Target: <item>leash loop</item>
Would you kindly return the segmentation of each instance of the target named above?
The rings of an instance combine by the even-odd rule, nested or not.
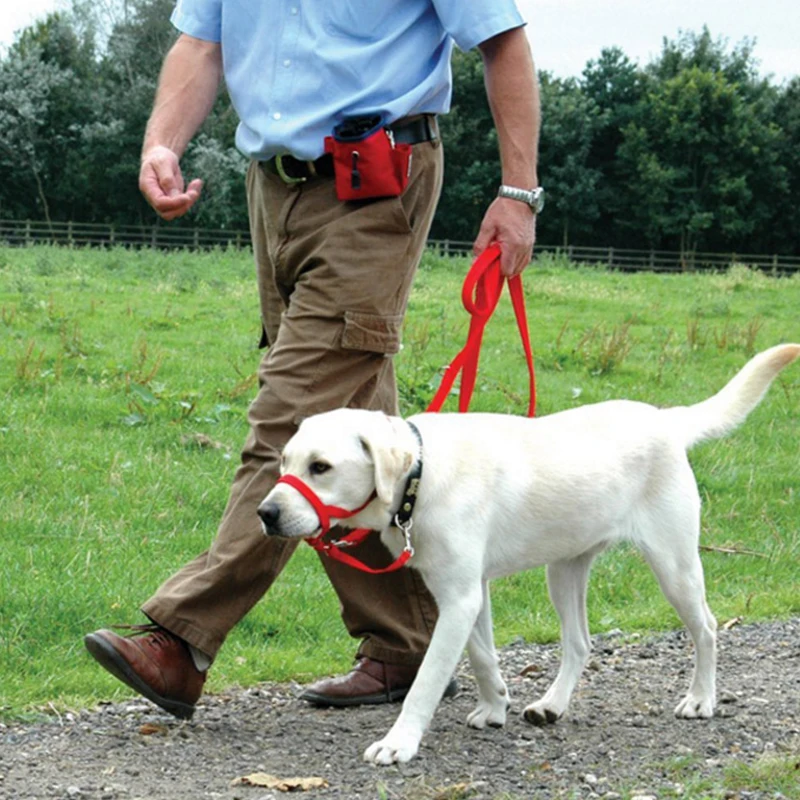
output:
[[[535,414],[536,398],[535,375],[521,276],[517,275],[505,279],[500,270],[501,248],[495,244],[487,248],[474,262],[465,279],[462,290],[462,304],[471,317],[469,330],[466,344],[446,369],[439,387],[426,411],[437,412],[441,410],[460,372],[461,374],[458,409],[462,413],[467,413],[476,382],[481,345],[485,328],[497,306],[505,283],[507,283],[525,355],[529,376],[529,402],[527,415],[532,418]]]

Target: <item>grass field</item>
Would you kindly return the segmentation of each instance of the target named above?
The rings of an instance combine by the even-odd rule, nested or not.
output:
[[[83,633],[111,623],[143,621],[137,607],[172,572],[207,546],[215,532],[246,431],[245,410],[255,391],[259,324],[250,254],[242,252],[176,253],[39,249],[0,250],[0,715],[19,717],[50,707],[64,709],[127,696],[123,688],[94,665],[82,646]],[[726,274],[669,276],[611,273],[544,260],[527,271],[525,282],[537,368],[540,415],[617,396],[668,405],[700,401],[723,385],[753,352],[783,341],[800,341],[800,276],[777,280],[738,266]],[[710,604],[720,619],[783,617],[800,613],[800,365],[785,371],[744,427],[725,440],[699,446],[692,454],[704,503],[703,543]],[[338,604],[312,551],[303,547],[270,592],[232,634],[211,675],[209,690],[273,679],[306,679],[349,667],[355,647],[338,621]],[[463,344],[468,320],[460,305],[460,284],[469,262],[427,256],[417,278],[397,367],[405,413],[424,409],[446,364]],[[653,631],[679,625],[638,554],[626,548],[602,556],[592,575],[589,622],[594,630]],[[504,299],[488,331],[473,409],[525,413],[527,378],[510,303]],[[518,636],[549,642],[559,633],[541,570],[496,582],[492,593],[499,644]]]

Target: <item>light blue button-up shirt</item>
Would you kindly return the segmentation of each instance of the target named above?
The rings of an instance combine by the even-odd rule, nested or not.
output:
[[[203,40],[221,42],[226,85],[240,120],[236,136],[237,147],[247,156],[263,160],[283,152],[305,159],[315,159],[324,152],[324,138],[344,116],[384,112],[389,122],[416,113],[442,113],[449,110],[451,91],[450,57],[454,43],[465,51],[495,35],[525,24],[513,0],[179,0],[171,20],[181,32]]]

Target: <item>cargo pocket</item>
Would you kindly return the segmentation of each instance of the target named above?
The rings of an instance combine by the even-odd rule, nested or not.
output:
[[[341,345],[345,349],[377,353],[390,356],[398,353],[400,349],[403,315],[382,315],[345,311],[344,326]]]

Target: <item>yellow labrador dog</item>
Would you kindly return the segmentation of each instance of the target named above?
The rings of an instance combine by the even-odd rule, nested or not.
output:
[[[488,580],[546,564],[549,592],[561,621],[563,653],[559,674],[545,694],[524,709],[524,719],[538,725],[555,722],[564,712],[589,655],[590,642],[585,603],[590,564],[597,554],[616,541],[629,540],[639,546],[665,594],[687,628],[696,648],[695,668],[687,696],[676,706],[676,717],[711,718],[715,708],[716,622],[706,602],[702,567],[698,552],[700,497],[685,451],[700,440],[723,436],[744,420],[781,369],[800,356],[800,344],[785,344],[758,354],[716,395],[693,406],[661,409],[636,401],[608,401],[535,419],[495,414],[422,414],[405,421],[376,412],[342,409],[306,419],[283,451],[282,474],[296,479],[293,483],[279,482],[258,508],[267,535],[308,538],[320,532],[320,517],[307,492],[297,491],[298,480],[330,511],[335,524],[348,510],[361,509],[343,524],[379,530],[388,549],[397,556],[409,542],[414,552],[408,564],[421,574],[439,606],[439,616],[430,646],[399,716],[387,736],[368,747],[363,758],[378,765],[412,759],[466,645],[477,681],[480,701],[466,719],[471,727],[503,726],[510,701],[494,649]],[[409,499],[416,500],[410,525],[395,526],[396,514]]]

